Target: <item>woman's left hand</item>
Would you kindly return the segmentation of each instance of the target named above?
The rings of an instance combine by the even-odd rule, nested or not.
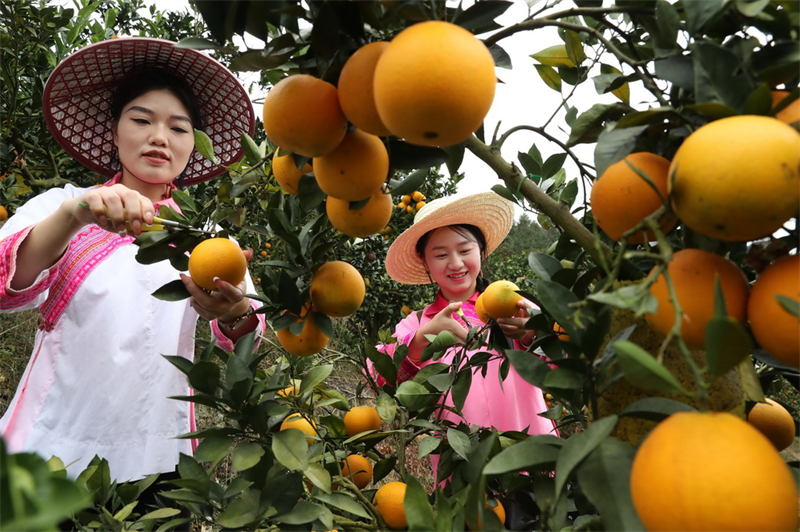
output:
[[[517,304],[519,310],[515,316],[510,318],[500,318],[496,320],[498,324],[506,337],[514,340],[518,340],[524,343],[532,341],[535,334],[534,330],[525,329],[525,324],[531,316],[527,309],[531,308],[535,308],[531,302],[525,299],[521,299]]]
[[[246,283],[244,279],[237,287],[221,279],[215,281],[218,290],[209,293],[195,284],[189,276],[181,273],[181,278],[185,286],[191,295],[190,304],[201,317],[210,321],[216,319],[225,322],[232,321],[248,312],[251,307],[250,299],[244,296],[246,292]],[[245,258],[249,261],[253,254],[253,249],[244,250]]]

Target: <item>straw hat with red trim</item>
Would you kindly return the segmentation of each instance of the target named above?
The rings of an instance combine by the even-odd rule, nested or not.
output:
[[[452,196],[431,201],[415,214],[413,225],[397,237],[388,250],[386,261],[386,269],[389,276],[400,283],[415,285],[431,283],[422,260],[416,252],[416,246],[419,239],[428,232],[441,227],[460,224],[469,224],[478,227],[482,232],[486,240],[486,256],[494,251],[507,236],[513,224],[514,213],[512,203],[492,191],[462,196]]]
[[[198,51],[181,47],[170,41],[150,38],[133,37],[111,39],[87,46],[64,59],[49,76],[43,95],[44,116],[51,133],[62,148],[84,166],[106,177],[112,177],[121,169],[113,140],[109,108],[114,90],[128,75],[150,67],[160,67],[185,79],[194,92],[202,111],[205,132],[211,137],[219,167],[206,159],[195,150],[183,175],[183,184],[188,185],[209,180],[225,172],[225,166],[237,161],[243,156],[240,139],[243,133],[253,134],[255,129],[255,115],[249,96],[237,78],[224,66],[212,58]]]

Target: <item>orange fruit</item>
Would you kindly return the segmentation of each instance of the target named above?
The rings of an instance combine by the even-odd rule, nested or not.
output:
[[[725,258],[703,250],[686,248],[675,253],[667,267],[667,271],[672,281],[678,301],[683,312],[681,327],[681,336],[689,348],[703,349],[705,342],[705,332],[707,324],[714,316],[715,276],[719,276],[721,288],[724,296],[727,314],[741,324],[745,323],[747,302],[749,287],[746,277],[739,267]],[[669,333],[675,323],[675,308],[671,301],[668,286],[665,277],[662,273],[650,287],[649,291],[659,303],[656,311],[645,315],[646,320],[655,331],[665,336]],[[655,273],[654,267],[650,275]]]
[[[559,340],[567,342],[569,339],[569,335],[563,327],[559,323],[554,323],[553,330],[556,334]]]
[[[320,188],[329,196],[348,201],[359,201],[367,198],[381,188],[387,177],[389,169],[388,153],[380,138],[357,129],[348,132],[340,144],[333,150],[325,155],[315,158],[313,163],[316,179]]]
[[[7,210],[4,206],[0,205],[0,222],[5,221],[7,220],[9,216]]]
[[[426,198],[425,197],[421,192],[417,191],[416,191],[412,193],[411,198],[414,202],[418,202],[422,201]]]
[[[775,118],[788,124],[793,124],[800,121],[800,98],[793,101],[775,114]],[[773,109],[785,98],[790,94],[788,91],[772,91],[773,103]]]
[[[381,420],[377,411],[374,407],[366,405],[352,407],[344,416],[343,420],[346,429],[346,433],[351,437],[366,431],[379,430],[381,426]]]
[[[392,213],[392,198],[381,189],[377,189],[372,195],[367,203],[359,209],[351,209],[349,201],[328,196],[326,203],[326,212],[331,223],[336,229],[351,237],[362,238],[376,234],[388,224]]]
[[[494,512],[501,524],[505,524],[506,513],[504,507],[500,501],[500,500],[495,498],[494,501],[496,505],[493,507],[489,505],[488,499],[488,495],[485,495],[485,503],[484,508],[488,509]],[[480,517],[478,517],[477,526],[477,530],[483,530],[483,526],[481,522]],[[467,527],[470,531],[472,529],[467,522]]]
[[[450,146],[462,142],[480,127],[493,102],[496,86],[495,63],[487,47],[468,30],[444,21],[425,21],[410,26],[395,36],[381,56],[374,73],[374,97],[379,116],[392,134],[413,144],[429,146]]]
[[[319,352],[328,344],[329,338],[317,326],[311,317],[307,315],[307,309],[303,308],[301,315],[296,321],[305,321],[303,328],[299,335],[294,335],[288,327],[275,332],[279,343],[286,351],[295,356],[302,357],[310,356]]]
[[[661,207],[668,197],[667,185],[670,162],[662,156],[646,152],[628,154],[624,159],[609,166],[593,184],[590,197],[592,212],[599,227],[613,240],[621,240],[624,233],[632,229]],[[656,239],[652,231],[640,230],[627,238],[629,242],[638,244]],[[659,220],[663,233],[669,232],[677,223],[675,216],[668,213]],[[656,188],[658,193],[635,171],[630,167],[629,163],[647,176]]]
[[[720,119],[702,126],[685,139],[673,158],[670,169],[669,190],[673,209],[684,224],[698,233],[728,241],[749,241],[771,235],[800,211],[800,133],[786,124],[772,117],[743,115]]]
[[[232,240],[225,238],[211,238],[201,242],[192,251],[189,258],[188,265],[190,276],[195,283],[202,288],[209,291],[216,291],[217,288],[213,280],[216,276],[235,286],[242,282],[247,271],[247,261],[240,247]]]
[[[410,306],[404,305],[405,306],[401,307],[401,312],[405,315],[407,316],[413,312],[413,308],[412,310]]]
[[[345,478],[350,478],[359,489],[365,488],[371,481],[373,477],[373,467],[367,458],[356,454],[351,454],[342,462],[342,476]]]
[[[300,169],[297,168],[294,159],[291,155],[282,155],[274,158],[272,162],[272,172],[277,182],[284,191],[290,194],[297,195],[298,193],[299,182],[302,175],[314,172],[311,164],[307,163]]]
[[[347,121],[340,107],[337,89],[330,83],[306,74],[295,74],[281,80],[268,92],[263,105],[263,122],[265,133],[270,140],[284,150],[308,157],[318,157],[331,151],[343,140],[347,127]]]
[[[354,126],[368,133],[378,136],[386,136],[391,134],[382,122],[375,106],[373,84],[375,67],[384,50],[389,46],[388,42],[379,41],[367,44],[355,51],[342,68],[337,85],[340,106],[345,115]]]
[[[790,469],[766,437],[745,421],[729,413],[680,412],[672,415],[656,426],[639,447],[632,464],[630,479],[630,488],[633,504],[647,531],[796,531],[798,524],[798,490]]]
[[[396,530],[407,528],[407,523],[404,505],[404,501],[407,485],[399,481],[394,481],[383,485],[376,492],[373,499],[373,503],[376,509],[389,529]]]
[[[796,301],[800,301],[800,255],[791,255],[780,258],[763,270],[754,284],[748,302],[748,316],[752,333],[759,345],[775,358],[786,364],[800,368],[800,319],[789,312],[777,301],[776,296],[784,296]]]
[[[746,420],[769,439],[779,452],[787,448],[794,442],[796,430],[794,420],[789,412],[780,404],[769,398],[765,398],[765,403],[758,402],[750,411]]]
[[[300,391],[301,381],[298,379],[294,379],[290,385],[276,392],[276,395],[286,398],[293,396],[299,395]]]
[[[516,305],[523,297],[515,291],[519,290],[518,286],[511,282],[506,280],[492,282],[480,296],[485,312],[496,319],[501,318],[508,318],[514,316],[520,310]]]
[[[279,430],[282,431],[290,429],[295,429],[299,430],[308,436],[306,440],[309,445],[313,443],[316,436],[318,435],[314,421],[304,417],[299,413],[290,414],[281,424]]]
[[[342,317],[351,315],[357,311],[363,302],[366,292],[366,288],[364,280],[360,273],[351,264],[341,261],[331,261],[323,264],[314,272],[310,285],[310,295],[312,303],[319,312],[332,317]]]
[[[490,316],[486,312],[482,299],[483,293],[481,293],[477,298],[475,304],[475,312],[478,317],[484,324],[488,323]]]

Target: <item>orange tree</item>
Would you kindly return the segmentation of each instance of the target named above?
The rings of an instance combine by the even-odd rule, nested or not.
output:
[[[722,409],[742,418],[781,375],[797,376],[797,369],[772,357],[751,333],[748,322],[728,317],[724,287],[711,275],[702,352],[684,341],[681,324],[689,306],[680,303],[684,288],[668,267],[677,251],[690,247],[725,257],[751,283],[779,257],[797,251],[796,201],[787,194],[772,199],[790,207],[776,233],[741,236],[711,232],[687,218],[665,235],[659,219],[687,209],[704,217],[673,193],[672,182],[698,184],[696,155],[675,168],[676,152],[702,127],[747,115],[763,115],[789,144],[778,152],[786,180],[798,184],[797,130],[771,117],[798,99],[798,3],[784,2],[625,0],[607,8],[595,0],[575,0],[571,6],[547,4],[513,24],[496,23],[511,3],[485,0],[466,8],[441,2],[201,2],[196,5],[211,35],[184,40],[183,45],[219,52],[234,70],[259,71],[266,88],[293,74],[312,75],[335,86],[346,60],[367,43],[392,40],[405,28],[426,20],[448,21],[473,33],[488,48],[497,66],[510,67],[503,39],[547,27],[557,28],[558,42],[529,46],[540,89],[560,92],[566,114],[563,124],[530,124],[488,134],[481,127],[452,146],[429,145],[445,134],[433,127],[405,134],[423,147],[392,136],[381,137],[389,156],[388,188],[395,198],[419,190],[432,199],[424,181],[442,166],[456,174],[467,150],[479,158],[498,176],[492,189],[536,214],[542,227],[556,227],[561,235],[553,247],[528,254],[529,274],[521,292],[540,306],[527,323],[539,336],[527,352],[496,345],[497,334],[485,336],[493,324],[470,331],[469,343],[484,342],[501,353],[503,373],[513,369],[544,390],[553,407],[543,414],[563,428],[562,437],[508,432],[438,422],[441,399],[450,395],[456,411],[463,406],[474,371],[480,371],[494,354],[469,358],[451,334],[441,333],[422,356],[432,362],[411,381],[396,382],[403,347],[392,357],[352,340],[338,351],[298,359],[286,354],[264,369],[252,335],[239,341],[233,354],[209,346],[195,362],[168,357],[185,374],[196,393],[184,398],[220,411],[227,423],[185,436],[201,439],[196,455],[181,457],[181,479],[164,488],[163,498],[222,528],[301,530],[376,530],[405,525],[416,531],[475,528],[642,530],[641,485],[631,486],[630,475],[642,437],[677,411]],[[324,195],[310,173],[300,178],[297,194],[284,194],[270,172],[271,160],[283,151],[260,133],[242,139],[247,158],[229,169],[226,180],[198,188],[195,201],[178,194],[186,222],[214,220],[241,239],[281,244],[279,257],[260,263],[261,298],[273,328],[298,331],[294,318],[308,302],[308,289],[315,267],[361,249],[374,253],[380,238],[354,240],[332,229],[323,209]],[[658,208],[614,241],[595,224],[585,190],[611,166],[634,152],[650,152],[673,162],[668,189]],[[370,379],[382,427],[348,437],[341,417],[352,405],[325,382],[343,356],[364,368],[369,360],[382,381]],[[764,135],[742,138],[706,143],[702,156],[728,169],[748,168],[749,174],[712,193],[716,204],[739,194],[748,178],[775,179],[761,173]],[[735,495],[689,498],[706,505],[701,523],[687,507],[647,507],[647,527],[659,529],[670,515],[689,516],[684,526],[722,527],[746,507],[729,506],[751,488],[741,485]],[[136,493],[113,494],[100,459],[78,481],[116,503],[116,521],[178,527],[175,507],[148,513],[125,506]],[[703,448],[705,424],[701,416],[688,470],[715,478],[737,451]],[[781,488],[774,507],[785,509],[798,488],[782,458],[770,457],[770,468],[755,469],[753,483],[776,481]],[[406,451],[416,441],[419,458],[439,454],[439,477],[449,480],[431,490],[408,470]],[[644,318],[657,308],[650,287],[663,277],[675,311],[668,331],[655,332]],[[389,479],[403,481],[404,521],[393,500],[390,520],[372,500],[376,488]],[[170,259],[178,268],[184,248],[155,235],[138,241],[147,260]],[[373,463],[372,484],[359,488],[340,468],[350,454],[365,456]],[[534,132],[538,141],[511,161],[499,149],[518,131]],[[575,104],[574,91],[587,84],[620,100],[613,103]],[[279,427],[294,412],[314,423],[316,435]],[[795,324],[798,313],[797,291],[773,298]],[[238,51],[232,43],[237,34],[261,38],[264,48]],[[228,457],[236,477],[227,484],[213,478],[214,467]],[[311,311],[310,318],[327,336],[334,333],[330,318]],[[501,524],[492,510],[495,499],[514,509]],[[437,360],[448,347],[457,350],[456,362],[448,367]],[[732,205],[715,211],[732,222],[743,213]],[[634,243],[630,237],[645,228],[655,236],[652,242]],[[733,480],[706,485],[712,495],[737,485]],[[759,192],[758,214],[768,216],[770,195]],[[295,380],[300,379],[299,393],[286,397],[278,393]],[[577,156],[575,146],[593,146],[593,161]],[[212,147],[198,134],[197,149],[213,159]],[[629,168],[656,191],[645,170],[630,163]],[[796,529],[796,517],[765,524]],[[730,162],[741,155],[761,163],[754,167]],[[555,321],[570,335],[565,342],[552,333]],[[631,88],[645,91],[645,103],[631,101]],[[753,428],[737,424],[736,432],[753,439]],[[732,399],[719,408],[718,387]],[[789,94],[774,107],[772,90]],[[541,145],[560,152],[543,159]],[[168,286],[159,296],[181,297]],[[98,522],[94,514],[82,521],[86,527]],[[309,160],[296,157],[298,169]]]

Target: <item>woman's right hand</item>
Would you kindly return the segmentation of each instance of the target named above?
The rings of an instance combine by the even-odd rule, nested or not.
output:
[[[456,301],[450,303],[438,313],[428,322],[420,328],[418,336],[424,337],[424,335],[435,335],[442,331],[446,330],[452,333],[461,343],[466,342],[468,332],[459,321],[453,318],[453,314],[459,311],[462,305],[461,301]]]
[[[65,201],[64,206],[78,225],[96,224],[109,231],[122,232],[126,230],[126,220],[136,235],[141,233],[142,223],[151,224],[155,213],[155,208],[151,200],[138,192],[123,185],[117,184],[112,186],[94,188],[75,198]]]

